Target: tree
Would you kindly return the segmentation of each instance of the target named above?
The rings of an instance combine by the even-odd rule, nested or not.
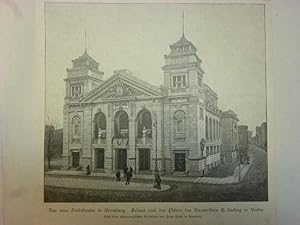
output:
[[[60,155],[61,155],[62,151],[62,129],[57,129],[57,122],[49,119],[49,116],[48,118],[45,126],[44,135],[44,155],[48,162],[48,169],[52,168],[51,167],[51,160],[56,157]]]

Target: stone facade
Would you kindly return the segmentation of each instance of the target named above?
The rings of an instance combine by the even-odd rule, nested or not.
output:
[[[67,69],[68,75],[66,79],[66,93],[64,109],[63,136],[63,162],[64,168],[80,167],[85,168],[88,164],[94,172],[113,172],[123,169],[125,165],[132,168],[136,173],[151,173],[155,170],[165,173],[192,175],[203,175],[210,169],[219,165],[221,161],[220,155],[221,149],[221,111],[217,107],[218,96],[209,86],[203,83],[203,77],[204,73],[201,67],[201,61],[197,55],[196,47],[182,35],[179,41],[170,46],[170,53],[165,56],[165,64],[162,68],[164,75],[164,83],[159,87],[154,86],[136,77],[128,70],[116,70],[112,76],[104,81],[102,72],[98,69],[99,65],[85,50],[83,55],[73,61],[73,68]]]
[[[236,114],[232,110],[228,110],[228,111],[222,113],[222,124],[221,128],[222,138],[222,145],[221,156],[222,162],[227,163],[232,163],[237,162],[237,158],[238,140],[238,122],[239,120]]]
[[[265,150],[266,152],[267,150],[267,123],[265,122],[264,121],[261,125],[256,127],[255,144],[259,147]]]
[[[238,148],[239,155],[239,159],[241,163],[248,161],[248,147],[249,143],[248,138],[248,126],[244,125],[239,125],[238,128],[238,142],[239,150]]]

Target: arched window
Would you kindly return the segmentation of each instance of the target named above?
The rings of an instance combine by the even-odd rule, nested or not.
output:
[[[206,115],[205,122],[205,134],[207,141],[208,139],[208,119]]]
[[[80,141],[81,128],[80,124],[81,120],[80,122],[80,117],[78,116],[74,116],[72,120],[72,127],[73,141],[71,142],[75,142],[79,143]]]
[[[217,120],[213,119],[213,140],[217,139],[216,138],[216,121]]]
[[[144,132],[147,137],[152,137],[152,119],[151,114],[148,110],[144,109],[145,110],[140,111],[137,116],[137,134],[140,139],[142,137]]]
[[[221,122],[219,122],[219,140],[221,137]]]
[[[129,120],[128,115],[125,111],[121,110],[122,111],[118,111],[115,116],[115,137],[128,137],[129,129]]]
[[[211,137],[209,137],[211,141],[212,139],[212,120],[210,117],[209,122],[209,136]]]
[[[104,113],[102,112],[97,112],[94,118],[94,137],[97,141],[98,138],[105,138],[106,136],[106,117]]]
[[[217,126],[218,122],[216,119],[215,128],[215,138],[217,141],[218,137],[218,124]]]
[[[184,111],[183,110],[179,110],[175,112],[174,117],[176,129],[176,132],[185,132],[186,128],[185,125],[186,127],[186,115]]]
[[[220,137],[219,132],[220,134],[219,130],[220,132],[219,127],[219,123],[221,122],[217,121],[217,136],[218,140]]]
[[[218,135],[218,139],[220,139],[220,121],[218,121],[217,126],[217,127],[218,133],[217,131]]]

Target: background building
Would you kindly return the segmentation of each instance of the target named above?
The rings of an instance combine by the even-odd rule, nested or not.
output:
[[[267,123],[265,122],[264,121],[261,125],[256,127],[256,135],[255,137],[256,145],[261,148],[265,150],[266,152],[267,150]]]
[[[238,143],[239,149],[238,151],[239,155],[239,159],[241,163],[246,161],[248,158],[248,144],[249,146],[248,139],[248,126],[244,125],[239,125],[238,128]]]
[[[228,111],[222,113],[222,120],[221,124],[222,124],[221,128],[222,132],[222,145],[221,156],[222,162],[227,163],[232,163],[237,162],[237,158],[238,140],[238,124],[239,120],[236,113],[235,114],[232,110],[228,110]]]

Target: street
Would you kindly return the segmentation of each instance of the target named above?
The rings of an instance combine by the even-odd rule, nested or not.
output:
[[[165,185],[162,191],[157,191],[153,192],[153,180],[133,179],[134,184],[130,187],[126,187],[124,183],[118,183],[119,188],[114,187],[114,191],[108,188],[93,188],[92,186],[88,185],[76,188],[64,187],[45,186],[45,201],[48,202],[205,202],[228,201],[268,201],[267,162],[267,153],[251,145],[248,152],[253,155],[253,162],[241,183],[235,184],[224,184],[220,185],[210,184],[190,183],[166,181],[163,180],[162,185]],[[85,183],[94,178],[88,176]],[[107,178],[108,182],[112,182],[111,178]],[[65,181],[70,178],[64,177]],[[142,189],[144,185],[146,189]]]

